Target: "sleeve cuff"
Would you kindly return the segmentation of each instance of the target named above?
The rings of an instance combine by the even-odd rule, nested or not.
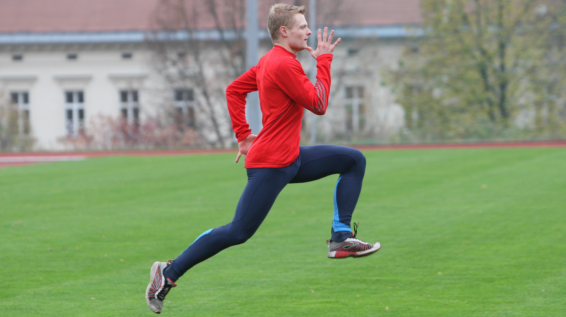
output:
[[[327,54],[323,54],[319,56],[316,60],[317,60],[317,62],[325,60],[332,61],[333,57],[333,54],[329,53],[325,53]]]
[[[251,130],[250,130],[243,133],[239,136],[237,136],[237,139],[238,143],[242,141],[247,138],[247,135],[248,137],[251,133]]]

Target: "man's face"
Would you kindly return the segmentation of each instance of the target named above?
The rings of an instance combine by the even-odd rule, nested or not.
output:
[[[295,14],[294,19],[295,17],[295,22],[292,28],[288,29],[288,42],[291,49],[296,53],[299,51],[303,50],[307,47],[308,43],[307,44],[308,36],[312,34],[312,33],[307,26],[307,23],[304,14]]]

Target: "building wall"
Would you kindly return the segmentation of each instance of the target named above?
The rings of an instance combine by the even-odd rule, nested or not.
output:
[[[105,115],[115,117],[120,115],[120,107],[119,89],[139,89],[139,102],[142,108],[147,98],[147,83],[150,72],[148,65],[148,53],[138,46],[114,46],[90,47],[75,45],[71,46],[58,46],[11,47],[0,50],[0,89],[4,90],[6,97],[13,91],[29,91],[30,120],[37,150],[53,150],[62,149],[64,145],[60,142],[66,135],[65,91],[79,90],[84,92],[85,123],[90,122],[96,115]],[[13,54],[23,54],[23,61],[12,61]],[[122,59],[123,52],[132,52],[132,59]],[[78,54],[76,60],[67,60],[68,53]]]
[[[159,113],[159,108],[171,103],[174,89],[170,83],[165,83],[152,66],[152,56],[147,47],[141,44],[110,44],[7,46],[0,46],[0,88],[9,94],[13,91],[29,91],[32,132],[37,141],[36,150],[60,150],[65,148],[61,141],[67,135],[65,119],[65,91],[79,90],[84,91],[85,122],[87,126],[98,114],[115,118],[120,116],[121,105],[119,91],[134,89],[138,91],[142,119]],[[404,39],[344,39],[336,49],[332,69],[332,84],[329,108],[326,115],[317,117],[318,142],[351,141],[374,142],[387,142],[404,126],[404,113],[402,107],[396,103],[387,81],[386,70],[396,67],[402,51],[406,44]],[[364,95],[361,101],[367,110],[358,117],[366,122],[358,131],[348,130],[347,122],[349,101],[346,92],[349,87],[363,87]],[[216,98],[215,114],[222,114],[221,127],[228,140],[232,134],[224,98]],[[201,111],[197,114],[198,126],[202,131],[201,135],[210,141],[215,139],[207,114]],[[298,58],[307,73],[313,60],[308,51],[298,53]],[[312,115],[308,112],[305,116],[304,143],[308,143]],[[259,58],[272,47],[271,41],[261,41]],[[214,60],[216,54],[210,54],[211,61],[207,71],[212,72],[219,65]],[[23,61],[12,61],[13,54],[23,54]],[[68,53],[78,54],[76,60],[67,60]],[[122,59],[122,53],[132,53],[132,59]],[[195,90],[195,103],[203,97]],[[211,44],[210,53],[218,50],[217,45]]]

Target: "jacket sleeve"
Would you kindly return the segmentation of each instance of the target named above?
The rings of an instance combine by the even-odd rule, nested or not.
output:
[[[247,71],[229,85],[226,90],[227,104],[231,120],[233,131],[235,132],[238,142],[243,140],[252,132],[246,120],[245,111],[247,93],[257,91],[256,74],[256,67],[254,66]]]
[[[293,100],[308,110],[318,115],[325,114],[328,104],[331,81],[330,67],[333,56],[332,54],[323,54],[317,58],[317,72],[315,85],[313,85],[306,75],[299,61],[295,59],[289,59],[289,62],[283,62],[278,67],[278,74],[280,74],[281,83],[280,88]]]

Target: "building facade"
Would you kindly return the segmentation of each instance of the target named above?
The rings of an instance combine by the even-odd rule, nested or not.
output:
[[[159,0],[128,1],[101,1],[96,4],[97,12],[90,12],[93,8],[89,2],[63,0],[35,1],[38,7],[45,6],[45,2],[53,2],[45,14],[29,4],[10,0],[0,14],[0,93],[4,104],[8,104],[17,114],[17,133],[35,139],[35,150],[63,150],[69,148],[69,142],[97,128],[93,122],[102,117],[119,119],[129,126],[138,126],[147,119],[159,116],[165,106],[170,107],[177,124],[181,124],[200,131],[200,136],[209,144],[222,136],[226,140],[221,144],[228,147],[234,142],[224,100],[216,99],[212,110],[199,107],[204,97],[198,86],[165,84],[162,74],[156,73],[154,50],[147,45],[147,34],[152,30],[149,21]],[[335,52],[332,68],[332,84],[330,105],[326,115],[316,119],[317,141],[364,140],[385,141],[403,126],[403,110],[395,102],[384,76],[388,68],[395,67],[408,39],[407,25],[418,23],[418,1],[405,0],[405,5],[413,5],[408,18],[399,18],[399,12],[392,14],[391,21],[360,21],[357,25],[335,22],[336,34],[344,39]],[[208,44],[210,60],[204,62],[207,69],[214,69],[214,54],[221,36],[219,31],[205,25],[196,30]],[[263,28],[260,34],[259,57],[271,48],[272,44]],[[313,61],[308,52],[302,52],[297,56],[307,71]],[[135,15],[120,16],[121,7],[138,7]],[[305,133],[309,131],[313,116],[305,115]],[[66,21],[60,18],[64,13],[79,15]],[[11,16],[9,10],[22,15],[19,20]],[[211,122],[211,116],[218,118],[215,127]],[[65,5],[72,6],[69,12],[64,12]],[[105,16],[106,12],[112,13],[114,17]],[[266,19],[264,11],[259,19]],[[212,133],[214,127],[222,131]],[[263,3],[263,7],[269,7],[270,3]]]
[[[144,104],[146,96],[145,90],[149,74],[147,53],[137,45],[111,44],[64,44],[54,43],[38,45],[4,45],[0,53],[0,81],[4,96],[9,102],[17,104],[19,109],[26,110],[19,115],[29,128],[22,133],[32,133],[38,148],[47,150],[62,149],[65,139],[76,137],[85,130],[90,119],[99,114],[123,118],[132,123],[140,119],[140,107]]]

